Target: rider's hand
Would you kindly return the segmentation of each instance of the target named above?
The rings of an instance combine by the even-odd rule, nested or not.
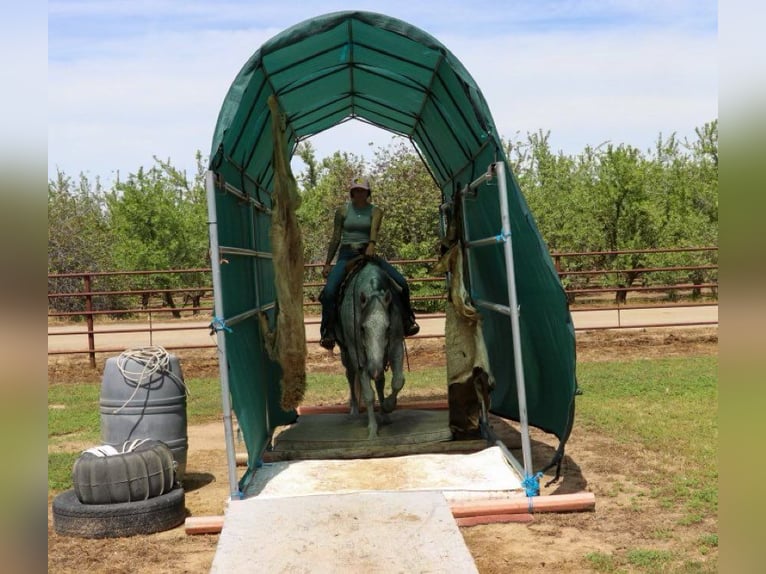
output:
[[[328,276],[331,270],[331,265],[327,262],[323,267],[321,272],[322,276],[326,279]]]
[[[375,254],[375,243],[371,242],[369,242],[365,250],[365,255],[369,257],[374,256]]]

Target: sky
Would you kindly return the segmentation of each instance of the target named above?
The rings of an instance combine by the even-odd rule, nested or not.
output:
[[[606,142],[630,144],[645,151],[653,147],[659,134],[694,138],[694,129],[718,117],[718,3],[707,0],[486,0],[479,2],[448,0],[418,2],[387,0],[384,13],[421,28],[439,40],[464,64],[483,92],[501,136],[516,139],[538,130],[549,131],[552,149],[571,155]],[[304,20],[336,10],[384,10],[380,2],[293,1],[101,0],[51,0],[48,4],[48,178],[60,170],[73,176],[82,172],[105,183],[153,164],[155,155],[193,174],[197,149],[207,158],[220,106],[235,76],[250,56],[269,38]],[[391,143],[391,134],[353,120],[311,138],[320,159],[340,150],[370,157],[375,148]]]

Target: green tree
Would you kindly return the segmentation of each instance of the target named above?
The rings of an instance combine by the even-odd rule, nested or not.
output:
[[[408,259],[433,258],[439,255],[439,216],[438,207],[441,201],[441,192],[437,186],[420,158],[406,142],[399,141],[387,147],[378,149],[376,153],[370,176],[374,184],[374,202],[384,210],[384,215],[380,253],[390,259]]]
[[[364,159],[353,154],[336,152],[331,156],[323,159],[316,164],[316,183],[312,186],[309,177],[300,177],[303,184],[301,204],[297,212],[304,241],[304,260],[308,263],[324,263],[329,242],[332,232],[334,211],[348,199],[348,186],[353,177],[364,175],[366,165]]]
[[[112,263],[112,250],[114,241],[109,231],[104,194],[99,180],[91,181],[82,173],[77,181],[59,170],[56,177],[48,182],[48,274],[62,274],[88,271],[95,272],[111,269]],[[49,281],[49,291],[75,293],[84,290],[81,278],[58,278]],[[58,311],[80,311],[84,309],[83,298],[51,298],[50,305]],[[94,297],[93,303],[96,309],[109,307],[117,302],[115,298]],[[100,279],[102,287],[109,279]]]
[[[198,172],[190,184],[184,173],[180,172],[167,161],[156,160],[156,165],[146,171],[142,166],[135,174],[130,174],[126,181],[117,183],[111,193],[107,195],[111,229],[116,241],[114,252],[115,263],[120,270],[162,270],[200,267],[207,264],[207,238],[203,179],[204,171],[198,154]],[[142,288],[172,289],[184,285],[180,277],[170,274],[159,274],[150,279],[145,278],[137,283]],[[167,305],[172,308],[174,317],[180,316],[171,293],[164,291],[163,297]],[[144,304],[148,303],[148,297],[144,297]]]
[[[371,176],[374,186],[373,201],[385,211],[381,231],[380,253],[390,260],[436,258],[440,253],[440,227],[438,206],[441,202],[441,192],[420,158],[409,144],[401,140],[376,151]],[[430,265],[420,265],[409,264],[400,270],[410,279],[412,297],[440,295],[443,291],[443,283],[420,282],[416,280],[430,275]],[[420,303],[416,301],[416,307],[422,310],[433,311],[444,309],[442,301],[424,300]]]
[[[309,190],[315,188],[318,182],[319,174],[319,166],[316,157],[316,152],[313,144],[309,141],[303,141],[296,148],[295,154],[302,160],[306,167],[306,171],[299,174],[297,180],[304,190]]]

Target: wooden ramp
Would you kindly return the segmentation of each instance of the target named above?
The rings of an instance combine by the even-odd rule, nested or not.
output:
[[[386,573],[442,573],[469,574],[477,572],[474,561],[464,542],[444,496],[438,492],[378,492],[340,494],[234,501],[229,504],[211,570],[214,574],[230,574],[260,572],[294,574],[339,574],[347,572]]]

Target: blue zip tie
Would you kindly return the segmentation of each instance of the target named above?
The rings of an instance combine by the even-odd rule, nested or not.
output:
[[[529,475],[524,478],[521,484],[525,488],[525,492],[527,497],[533,497],[539,495],[539,479],[543,476],[543,472],[539,472],[533,475]],[[530,499],[529,505],[531,509],[532,504]]]
[[[226,324],[224,319],[214,316],[210,324],[211,331],[220,332],[218,331],[224,330],[230,333],[234,331]]]
[[[495,236],[495,239],[498,243],[507,241],[511,236],[511,232],[510,231],[506,233],[501,233]]]

